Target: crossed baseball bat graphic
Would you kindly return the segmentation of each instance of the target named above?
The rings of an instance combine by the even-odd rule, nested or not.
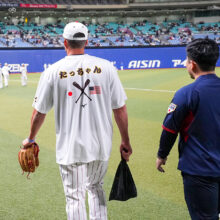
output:
[[[86,94],[84,90],[85,90],[85,88],[89,85],[90,81],[91,80],[87,79],[83,88],[76,82],[73,82],[73,85],[81,91],[81,93],[77,100],[74,102],[77,103],[80,98],[83,94],[86,95],[89,100],[92,101],[92,99]]]

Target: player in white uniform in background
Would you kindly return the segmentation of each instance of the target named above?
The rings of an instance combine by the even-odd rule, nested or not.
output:
[[[5,87],[9,87],[8,86],[9,75],[10,69],[7,63],[5,63],[2,69],[2,72],[3,74]]]
[[[2,70],[2,66],[0,62],[0,89],[3,88],[3,79]]]
[[[23,62],[20,68],[21,76],[21,82],[22,86],[26,86],[27,84],[27,68]]]
[[[44,72],[47,68],[47,64],[44,64],[43,66],[44,68]]]
[[[67,220],[87,220],[87,215],[85,201],[87,191],[88,193],[89,214],[90,219],[99,220],[107,220],[107,212],[105,194],[102,187],[104,176],[107,170],[108,162],[112,147],[112,110],[121,135],[120,153],[127,162],[132,151],[129,140],[127,112],[125,102],[127,98],[115,68],[109,61],[84,54],[84,49],[88,41],[88,28],[79,22],[73,22],[66,25],[63,35],[64,39],[64,44],[67,56],[51,66],[43,73],[40,79],[33,105],[34,109],[32,117],[30,136],[22,142],[25,147],[29,146],[34,140],[43,122],[48,111],[54,106],[55,112],[56,134],[56,160],[60,167],[60,173],[62,178],[66,200]]]

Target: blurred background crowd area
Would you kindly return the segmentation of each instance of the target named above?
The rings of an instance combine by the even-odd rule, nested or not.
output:
[[[207,37],[213,39],[220,44],[220,1],[211,0],[207,1],[203,0],[185,1],[181,0],[169,1],[169,5],[166,0],[91,0],[40,0],[22,1],[23,3],[14,0],[12,1],[1,1],[0,8],[0,47],[4,48],[9,47],[63,47],[62,31],[66,23],[73,21],[79,21],[85,24],[89,30],[89,47],[122,47],[127,46],[131,47],[142,46],[173,45],[184,45],[196,38],[203,38]]]

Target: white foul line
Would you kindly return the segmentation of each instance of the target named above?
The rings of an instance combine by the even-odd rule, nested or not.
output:
[[[135,88],[123,88],[126,90],[134,90],[141,91],[156,92],[170,93],[174,93],[177,91],[171,90],[161,90],[149,89]]]
[[[27,80],[27,83],[38,83],[38,81]],[[13,82],[21,82],[21,80],[10,80],[9,83],[10,81]]]
[[[126,90],[133,90],[140,91],[155,92],[170,93],[174,93],[177,91],[171,90],[161,90],[149,89],[135,88],[123,88]],[[38,83],[38,81],[34,81],[28,80],[27,83]],[[11,80],[9,81],[18,82],[19,81],[20,83],[20,80]]]

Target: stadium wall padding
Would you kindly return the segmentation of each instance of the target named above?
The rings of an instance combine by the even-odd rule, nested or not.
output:
[[[176,68],[181,68],[185,67],[186,60],[186,56],[185,47],[178,46],[180,47],[161,47],[127,48],[87,48],[85,53],[106,59],[114,63],[115,66],[119,69],[143,69]],[[27,66],[28,72],[42,72],[48,65],[52,64],[62,58],[66,56],[65,49],[0,49],[0,61],[3,65],[6,61],[9,65],[11,73],[15,73],[19,72],[20,65],[23,63]],[[220,66],[220,58],[217,64],[217,66]]]

